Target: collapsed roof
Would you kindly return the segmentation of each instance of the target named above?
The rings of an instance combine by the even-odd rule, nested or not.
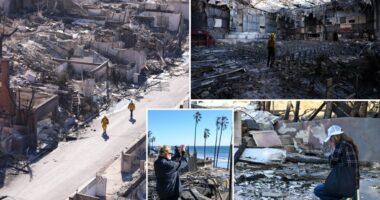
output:
[[[347,3],[351,2],[360,1],[369,4],[370,4],[375,0],[239,0],[242,2],[247,3],[253,6],[254,8],[269,12],[276,12],[280,10],[281,9],[298,9],[296,8],[306,9],[321,5],[327,3],[334,2],[334,1]]]
[[[331,0],[249,0],[250,4],[255,8],[269,12],[276,12],[281,9],[284,8],[288,9],[305,8],[309,8],[323,4],[331,2]]]

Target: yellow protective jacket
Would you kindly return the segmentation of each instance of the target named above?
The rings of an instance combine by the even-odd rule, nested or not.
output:
[[[135,110],[135,105],[132,101],[130,104],[129,102],[128,109],[131,110]]]
[[[108,125],[109,123],[109,121],[107,117],[103,117],[103,119],[101,121],[102,125]]]
[[[275,48],[275,39],[274,38],[270,38],[268,41],[267,46],[267,48]]]

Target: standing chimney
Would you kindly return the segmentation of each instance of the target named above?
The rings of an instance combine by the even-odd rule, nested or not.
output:
[[[3,59],[1,60],[0,79],[0,112],[7,112],[5,113],[14,115],[15,113],[15,107],[12,101],[12,97],[11,94],[12,94],[9,88],[9,62],[7,59]]]
[[[2,59],[1,64],[1,69],[0,74],[1,72],[1,78],[2,86],[4,86],[8,87],[9,85],[9,61],[6,59]]]

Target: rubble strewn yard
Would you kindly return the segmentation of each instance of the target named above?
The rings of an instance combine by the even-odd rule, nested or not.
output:
[[[285,163],[276,166],[256,165],[248,164],[239,162],[235,167],[235,199],[284,199],[289,200],[304,199],[308,199],[312,200],[316,198],[313,193],[314,188],[319,184],[323,183],[330,170],[327,164],[323,165],[319,164],[291,163]],[[363,167],[361,174],[362,178],[361,183],[362,187],[367,191],[362,191],[361,198],[363,199],[374,200],[379,197],[379,168]]]
[[[235,183],[234,192],[234,199],[284,199],[288,200],[305,199],[315,200],[314,189],[318,184],[324,183],[331,170],[328,161],[327,157],[332,151],[331,147],[324,141],[327,135],[325,130],[332,125],[339,125],[353,140],[359,148],[360,172],[360,193],[361,199],[371,200],[380,199],[380,192],[379,188],[380,156],[373,152],[378,152],[378,136],[380,103],[372,101],[353,102],[345,101],[335,102],[313,101],[262,101],[258,102],[248,101],[220,101],[204,100],[193,102],[193,107],[202,108],[217,108],[234,107],[235,111],[234,120],[234,141],[235,145],[234,154],[235,169],[234,174]]]
[[[377,85],[376,69],[371,67],[372,62],[376,62],[378,51],[377,43],[369,44],[365,42],[341,42],[337,43],[313,41],[280,41],[278,45],[276,60],[272,69],[266,66],[266,51],[265,42],[254,42],[247,44],[234,45],[221,43],[212,48],[192,48],[192,92],[193,98],[221,99],[225,98],[232,99],[242,98],[247,99],[279,99],[308,97],[313,98],[325,98],[327,93],[327,80],[332,77],[334,84],[331,98],[346,98],[351,97],[366,98],[377,98]]]

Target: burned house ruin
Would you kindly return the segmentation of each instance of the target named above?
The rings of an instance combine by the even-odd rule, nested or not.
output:
[[[0,73],[0,159],[0,188],[9,174],[30,173],[29,164],[33,163],[57,147],[60,143],[79,139],[81,134],[90,122],[112,106],[134,99],[141,99],[150,92],[167,90],[170,78],[188,74],[189,70],[187,63],[188,58],[189,20],[188,1],[163,1],[155,2],[88,0],[22,0],[12,1],[2,0],[0,4],[1,13],[0,28],[2,51],[2,57]]]

